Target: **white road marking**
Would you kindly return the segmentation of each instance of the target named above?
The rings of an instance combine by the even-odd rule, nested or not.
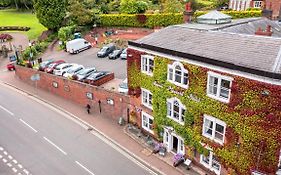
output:
[[[10,154],[8,157],[9,159],[13,159],[13,158]]]
[[[7,163],[7,166],[10,167],[13,165],[11,163]]]
[[[4,153],[3,151],[4,155],[8,155],[8,154],[5,150]]]
[[[0,154],[0,158],[1,160],[3,156]]]
[[[5,164],[7,161],[7,160],[3,158],[2,160]]]
[[[16,174],[17,170],[16,168],[12,168],[12,169]]]
[[[4,107],[0,105],[0,108],[8,113],[13,116],[14,116],[14,113],[13,113]]]
[[[66,155],[68,154],[64,151],[58,146],[48,139],[49,138],[43,137],[44,139],[57,149],[65,155]]]
[[[11,161],[16,164],[18,163],[17,160],[16,161],[15,159]]]
[[[18,119],[27,126],[36,133],[39,132],[35,129],[22,119]]]
[[[0,151],[3,151],[5,149],[2,147],[0,147]]]
[[[24,167],[20,164],[18,164],[18,166],[20,169]]]
[[[28,175],[30,173],[25,169],[24,168],[23,172]]]
[[[94,175],[96,175],[88,169],[79,162],[77,161],[75,161],[76,163],[77,164],[89,173],[89,174]]]
[[[20,173],[16,174],[19,175],[23,175]]]

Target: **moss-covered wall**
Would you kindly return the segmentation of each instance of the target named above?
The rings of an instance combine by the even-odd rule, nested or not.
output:
[[[179,135],[184,138],[185,144],[197,149],[198,152],[203,153],[206,151],[202,146],[200,142],[206,143],[212,147],[221,164],[235,170],[237,174],[249,174],[251,170],[257,169],[268,174],[273,174],[276,172],[281,141],[281,86],[273,85],[255,81],[233,75],[222,73],[233,78],[231,90],[231,98],[229,103],[223,103],[214,99],[207,97],[206,93],[207,83],[207,75],[208,69],[184,63],[184,67],[189,71],[189,89],[184,89],[176,86],[167,81],[167,64],[174,62],[168,59],[154,56],[154,71],[152,77],[140,72],[140,58],[141,52],[132,49],[128,49],[128,55],[132,55],[128,60],[128,78],[130,91],[138,92],[140,87],[150,90],[153,94],[153,114],[155,125],[155,133],[160,133],[163,129],[162,125],[167,125],[172,126]],[[211,115],[225,122],[227,126],[225,137],[225,144],[222,146],[202,136],[203,114]],[[181,125],[166,117],[167,112],[166,105],[166,98],[177,97],[186,106],[187,110],[185,114],[185,126]],[[183,96],[174,93],[168,90],[169,87],[179,92],[183,92]],[[189,97],[198,97],[199,101]],[[161,86],[155,86],[155,82]]]

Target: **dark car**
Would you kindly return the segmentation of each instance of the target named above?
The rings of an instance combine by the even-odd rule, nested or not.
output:
[[[42,61],[44,62],[40,63],[39,68],[40,71],[45,71],[45,70],[48,66],[54,62],[53,60],[45,60],[47,61]]]
[[[95,81],[96,81],[109,74],[109,72],[107,71],[97,71],[99,72],[95,72],[89,75],[89,76],[85,78],[84,82],[91,84]]]
[[[48,66],[45,70],[47,73],[53,73],[53,71],[56,67],[57,66],[63,63],[65,63],[65,61],[63,60],[58,60],[56,61],[55,61]]]
[[[87,68],[83,69],[76,74],[73,75],[73,79],[77,80],[82,81],[86,78],[91,74],[97,71],[96,68],[92,67],[93,68]]]
[[[111,59],[115,59],[119,58],[122,52],[122,50],[120,49],[116,49],[118,50],[115,50],[111,53],[109,54],[108,58]]]
[[[116,47],[114,44],[109,44],[104,46],[103,46],[99,52],[98,50],[97,56],[101,58],[106,57],[117,48]]]

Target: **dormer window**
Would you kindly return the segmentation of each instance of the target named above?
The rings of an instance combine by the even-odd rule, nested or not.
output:
[[[153,75],[154,61],[154,57],[150,55],[142,55],[141,58],[141,72],[151,76]]]
[[[170,65],[169,63],[168,68],[168,81],[176,85],[184,88],[188,88],[188,70],[185,69],[183,65],[179,62],[174,62],[174,63]]]

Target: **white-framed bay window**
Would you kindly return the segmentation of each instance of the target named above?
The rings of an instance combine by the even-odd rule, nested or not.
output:
[[[149,90],[142,88],[141,89],[141,94],[142,104],[147,107],[151,109],[152,109],[152,94]]]
[[[168,81],[180,87],[184,88],[188,88],[189,81],[188,78],[188,70],[185,69],[182,63],[176,61],[172,64],[168,64],[168,78],[167,76]]]
[[[153,134],[154,132],[153,133],[153,129],[152,125],[153,127],[153,122],[154,118],[150,115],[147,113],[143,111],[142,112],[142,128],[147,131]]]
[[[184,125],[184,120],[186,108],[185,105],[182,104],[180,100],[175,97],[173,98],[167,99],[167,117],[177,122],[182,125]]]
[[[220,175],[221,168],[221,164],[219,162],[216,158],[214,154],[211,150],[209,150],[208,155],[205,155],[201,154],[200,157],[200,163],[207,168],[214,172],[216,173],[214,174]]]
[[[141,72],[151,76],[153,75],[154,63],[154,57],[150,55],[141,55]]]
[[[232,82],[233,78],[231,77],[224,76],[220,74],[212,72],[208,72],[207,92],[207,95],[210,97],[223,102],[228,103],[230,99],[231,89]]]
[[[204,115],[204,118],[202,131],[202,135],[222,145],[223,145],[225,139],[226,123],[218,119],[208,115]]]

